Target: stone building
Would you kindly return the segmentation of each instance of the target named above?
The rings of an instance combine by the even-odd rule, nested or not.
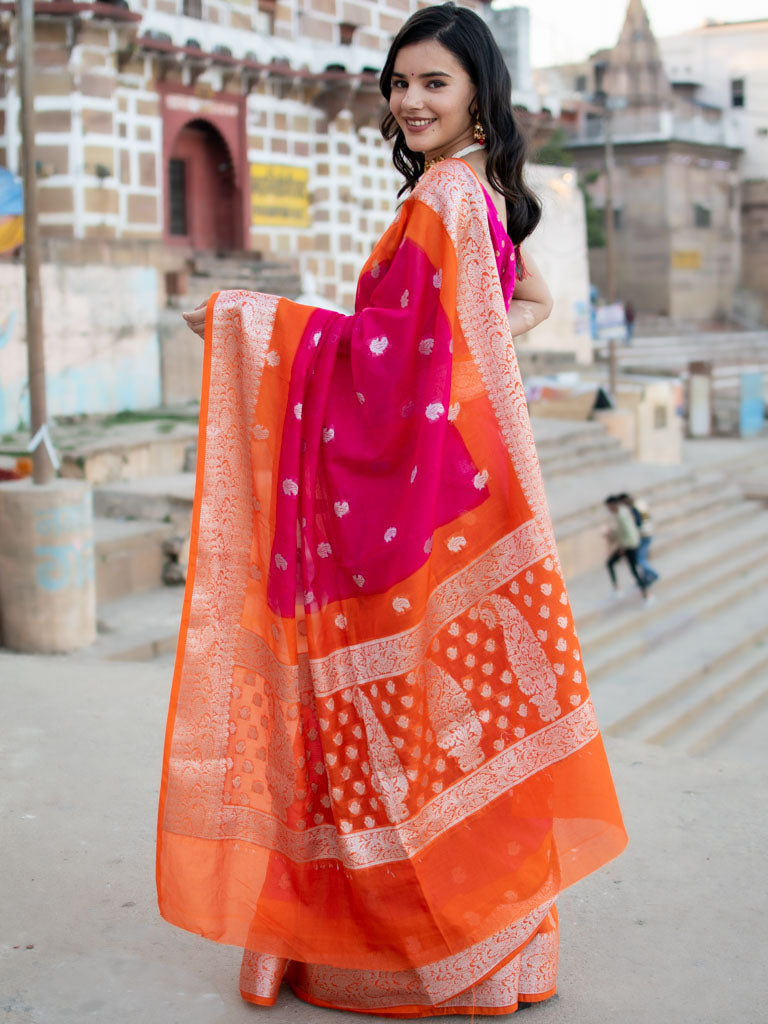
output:
[[[177,309],[164,314],[168,289],[184,291],[185,270],[200,264],[201,252],[209,261],[210,284],[198,282],[196,300],[216,286],[228,286],[235,261],[210,267],[210,255],[247,253],[250,267],[259,253],[267,266],[284,266],[291,272],[270,285],[252,277],[250,286],[283,289],[285,281],[313,274],[313,289],[329,303],[350,309],[360,266],[392,216],[399,179],[378,128],[382,102],[376,79],[393,34],[420,3],[416,0],[160,0],[36,0],[35,11],[34,79],[37,181],[44,253],[42,270],[49,406],[52,415],[116,411],[193,397],[199,385],[199,346],[184,334]],[[9,431],[28,420],[22,267],[0,260],[0,430]],[[20,171],[20,144],[15,5],[0,3],[0,165]],[[466,5],[483,13],[484,0],[467,0]]]
[[[359,262],[388,221],[397,184],[388,149],[377,131],[380,108],[377,75],[392,36],[418,4],[416,0],[142,0],[86,3],[75,0],[44,0],[35,4],[35,101],[41,225],[46,238],[154,242],[182,250],[252,250],[301,260],[331,300],[350,306]],[[15,20],[11,5],[2,5],[0,24],[4,69],[0,83],[0,163],[17,172],[19,147]],[[469,0],[467,6],[483,10],[482,0]]]
[[[606,209],[606,133],[610,134],[614,158],[613,193],[615,248],[616,298],[632,302],[640,311],[682,320],[708,320],[730,315],[740,280],[741,234],[741,180],[742,134],[731,112],[703,100],[669,76],[641,0],[630,0],[623,29],[614,49],[593,54],[584,64],[547,70],[536,75],[543,102],[551,106],[554,95],[569,136],[569,150],[597,208]],[[605,290],[608,253],[605,248],[590,249],[590,269],[593,282]]]
[[[106,412],[191,400],[200,388],[200,345],[182,324],[177,309],[205,297],[215,287],[254,287],[296,296],[302,285],[325,304],[351,310],[359,271],[372,246],[391,221],[401,181],[378,127],[383,107],[377,77],[394,33],[424,0],[296,0],[36,0],[34,72],[37,181],[44,259],[42,267],[49,406],[52,415]],[[532,346],[565,349],[582,362],[592,358],[584,312],[588,289],[582,201],[575,184],[555,176],[542,182],[546,200],[564,211],[535,251],[564,283],[556,326],[538,332]],[[0,431],[9,431],[27,419],[22,266],[0,260]],[[20,171],[16,20],[12,3],[0,4],[0,165]],[[491,24],[498,39],[528,73],[526,21],[518,16]],[[464,5],[488,16],[486,0],[463,0]],[[569,253],[568,271],[561,274],[563,244]]]
[[[709,104],[727,112],[743,150],[740,172],[741,182],[741,288],[737,298],[736,312],[746,321],[768,323],[768,58],[768,18],[732,23],[708,22],[692,30],[659,40],[662,59],[669,78],[676,91],[683,91],[702,104]]]

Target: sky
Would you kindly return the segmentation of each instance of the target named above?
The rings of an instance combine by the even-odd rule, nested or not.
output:
[[[534,67],[580,60],[595,50],[616,44],[629,0],[520,0],[496,0],[495,6],[528,6],[531,13],[531,59]],[[666,36],[698,26],[709,18],[719,21],[739,21],[768,17],[768,0],[643,0],[654,33],[658,36]]]

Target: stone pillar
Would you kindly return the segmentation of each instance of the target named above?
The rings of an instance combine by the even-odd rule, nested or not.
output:
[[[48,484],[36,486],[28,480],[0,484],[0,633],[4,645],[13,650],[31,653],[63,653],[85,647],[94,642],[96,634],[93,539],[92,491],[86,482],[69,479],[57,479]]]

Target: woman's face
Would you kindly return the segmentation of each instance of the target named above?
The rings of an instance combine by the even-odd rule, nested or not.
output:
[[[390,110],[404,133],[406,145],[413,151],[424,153],[427,159],[459,151],[473,142],[473,121],[469,114],[476,92],[474,84],[453,53],[437,41],[429,40],[405,46],[397,53],[391,80]]]

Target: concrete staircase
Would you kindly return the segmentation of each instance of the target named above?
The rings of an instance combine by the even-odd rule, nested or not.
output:
[[[659,505],[658,536],[651,558],[663,577],[652,589],[653,603],[643,602],[627,571],[623,570],[625,593],[618,601],[611,595],[607,574],[600,568],[572,580],[569,589],[584,652],[585,666],[603,730],[609,735],[638,739],[684,753],[764,758],[764,739],[768,721],[768,510],[764,502],[744,498],[726,471],[712,472],[703,480],[693,476],[685,501],[686,512],[677,523]],[[718,490],[726,501],[712,501]]]
[[[202,252],[196,254],[189,260],[190,278],[190,294],[200,293],[207,295],[216,290],[242,289],[283,296],[295,300],[301,293],[301,278],[297,262],[275,262],[254,258],[253,252],[219,257]]]

